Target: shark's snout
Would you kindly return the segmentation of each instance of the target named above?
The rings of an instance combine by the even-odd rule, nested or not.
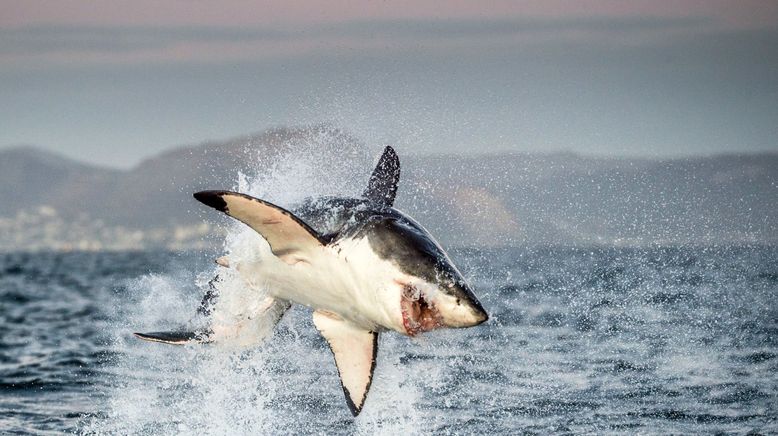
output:
[[[462,283],[454,285],[455,289],[445,303],[441,304],[441,311],[446,319],[448,327],[470,327],[478,325],[488,320],[488,314],[469,287],[466,283]],[[449,301],[452,297],[454,301],[454,305]]]
[[[486,322],[489,318],[488,314],[478,300],[474,299],[467,303],[469,307],[471,314],[471,324],[468,326],[475,326]]]

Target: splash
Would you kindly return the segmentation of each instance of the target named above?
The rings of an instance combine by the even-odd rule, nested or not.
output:
[[[310,322],[310,310],[298,307],[289,310],[273,333],[273,324],[250,316],[266,295],[261,291],[246,291],[236,272],[213,265],[198,271],[181,271],[138,278],[127,285],[134,305],[121,311],[115,325],[115,349],[117,353],[103,411],[86,419],[81,431],[85,434],[262,434],[284,432],[406,433],[419,428],[416,407],[422,391],[406,379],[397,352],[400,338],[385,334],[380,343],[381,354],[375,382],[364,413],[354,421],[345,405],[332,356]],[[331,129],[318,129],[288,145],[288,152],[268,163],[259,155],[255,173],[239,173],[231,189],[289,207],[309,196],[335,195],[356,197],[362,189],[371,168],[364,147],[355,147],[352,140]],[[218,272],[219,280],[213,283],[219,293],[213,324],[221,329],[238,328],[234,341],[205,346],[168,346],[140,342],[131,337],[132,329],[171,329],[198,321],[192,317],[211,280]],[[222,249],[236,263],[267,255],[268,244],[252,230],[238,222],[229,221]],[[258,344],[240,339],[264,335],[270,338]]]

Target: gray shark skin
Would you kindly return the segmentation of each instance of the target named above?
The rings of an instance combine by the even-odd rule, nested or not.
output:
[[[233,265],[227,257],[216,260],[223,267],[236,268],[248,287],[263,288],[269,296],[261,309],[277,322],[292,303],[312,307],[314,324],[328,343],[334,356],[349,409],[355,417],[363,408],[375,368],[379,333],[391,330],[410,337],[439,328],[459,328],[476,326],[488,320],[488,315],[469,285],[442,248],[420,224],[393,206],[400,175],[399,159],[391,147],[386,147],[361,198],[326,197],[307,200],[290,211],[271,203],[242,194],[228,191],[203,191],[194,194],[195,199],[244,223],[264,237],[272,253],[259,260]],[[135,333],[140,339],[171,344],[220,342],[220,333],[212,330],[200,333],[178,331],[172,332]],[[202,315],[210,315],[218,296],[213,285],[216,276],[198,311]]]

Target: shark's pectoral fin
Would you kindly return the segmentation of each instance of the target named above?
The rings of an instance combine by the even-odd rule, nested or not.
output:
[[[289,263],[294,263],[306,258],[305,253],[312,248],[326,244],[325,239],[298,217],[286,210],[273,204],[247,195],[228,191],[201,191],[193,195],[199,201],[245,223],[265,238],[276,256]]]
[[[328,343],[333,353],[347,402],[353,415],[357,416],[361,411],[371,384],[375,366],[378,342],[378,333],[361,329],[335,315],[318,309],[313,315],[314,324]]]

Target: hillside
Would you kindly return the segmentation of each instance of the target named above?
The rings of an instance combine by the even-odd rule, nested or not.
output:
[[[673,160],[587,158],[572,154],[531,155],[517,154],[470,156],[410,156],[399,149],[404,166],[397,206],[417,217],[446,244],[484,246],[538,244],[610,244],[633,245],[659,244],[778,243],[778,154],[729,155]],[[236,188],[241,179],[270,199],[286,205],[307,195],[335,194],[358,195],[380,147],[367,147],[341,130],[321,125],[309,128],[274,129],[255,135],[178,149],[150,158],[128,172],[94,167],[25,146],[0,150],[0,250],[53,249],[145,248],[150,247],[186,248],[208,243],[203,236],[214,233],[223,220],[198,205],[190,195],[199,189]]]

